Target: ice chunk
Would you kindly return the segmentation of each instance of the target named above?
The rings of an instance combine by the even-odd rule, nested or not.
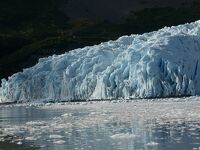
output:
[[[57,144],[64,144],[66,142],[63,140],[57,140],[59,141],[55,141],[52,143]]]
[[[148,146],[156,146],[160,143],[154,142],[153,141],[146,144]]]
[[[194,23],[170,27],[166,27],[158,31],[139,35],[124,36],[115,41],[111,41],[97,45],[71,51],[62,55],[54,55],[50,57],[40,59],[38,63],[31,68],[25,69],[21,72],[13,75],[7,80],[3,79],[1,83],[0,92],[0,102],[31,101],[45,100],[64,101],[99,99],[118,99],[145,98],[160,97],[179,96],[200,95],[200,20]]]
[[[50,135],[49,138],[52,139],[58,139],[63,138],[63,136],[54,134],[55,135]]]
[[[19,145],[21,145],[23,143],[20,141],[16,143]]]
[[[129,139],[133,139],[137,136],[136,135],[127,133],[118,133],[120,134],[115,134],[110,137],[114,140],[122,140],[127,139],[125,140]]]

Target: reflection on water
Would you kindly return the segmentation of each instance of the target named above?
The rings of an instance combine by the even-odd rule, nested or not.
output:
[[[3,150],[36,150],[40,149],[40,147],[33,145],[30,143],[28,144],[30,145],[26,144],[21,144],[21,145],[13,143],[7,142],[0,142],[0,149]]]
[[[185,150],[194,149],[198,150],[200,147],[200,115],[199,102],[194,101],[195,102],[155,102],[141,103],[135,102],[107,103],[103,102],[75,104],[54,104],[46,106],[46,105],[37,107],[33,106],[2,106],[0,109],[0,149],[24,149],[60,149],[95,150],[170,150]]]
[[[61,112],[55,111],[52,112],[50,111],[47,112],[40,109],[37,109],[33,107],[17,106],[19,107],[10,106],[10,107],[0,106],[0,122],[4,124],[19,124],[26,123],[28,121],[41,120],[45,119],[49,119],[50,116],[56,116],[60,114],[61,114]]]

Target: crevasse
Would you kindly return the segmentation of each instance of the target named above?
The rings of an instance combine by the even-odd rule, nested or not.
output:
[[[124,36],[115,41],[111,41],[80,49],[76,49],[62,55],[54,55],[47,58],[43,58],[39,60],[38,64],[30,68],[24,70],[11,76],[8,80],[2,79],[0,90],[0,102],[12,102],[42,100],[65,101],[81,100],[100,99],[114,99],[125,98],[123,99],[140,98],[163,97],[179,96],[200,95],[200,20],[193,23],[170,27],[166,27],[158,31],[138,35]]]

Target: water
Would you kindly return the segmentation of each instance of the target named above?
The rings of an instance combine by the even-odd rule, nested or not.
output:
[[[152,150],[200,150],[200,103],[199,98],[193,98],[177,99],[173,99],[157,100],[126,101],[96,102],[75,103],[45,104],[21,104],[0,106],[0,149],[15,149],[19,150],[28,149],[43,149],[54,150],[65,149],[70,150],[74,149],[81,150]]]

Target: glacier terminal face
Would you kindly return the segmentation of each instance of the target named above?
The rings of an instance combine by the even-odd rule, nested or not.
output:
[[[123,99],[140,98],[163,97],[179,96],[200,95],[200,20],[193,23],[170,27],[166,27],[158,31],[138,35],[124,36],[115,41],[111,41],[88,47],[71,51],[62,55],[56,55],[40,59],[37,65],[23,70],[23,72],[17,73],[8,78],[8,80],[2,79],[0,90],[0,102],[13,102],[41,100],[66,101],[98,99],[114,99],[125,98]]]

